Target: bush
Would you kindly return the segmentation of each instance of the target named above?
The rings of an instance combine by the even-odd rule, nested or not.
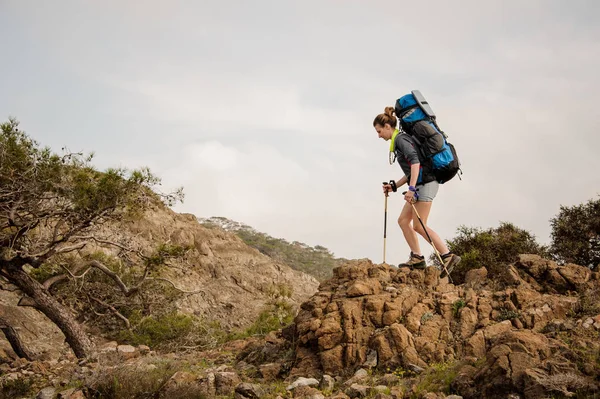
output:
[[[176,350],[184,346],[189,347],[194,347],[201,349],[213,348],[226,341],[227,335],[218,322],[208,322],[191,315],[175,313],[164,314],[166,315],[141,317],[136,314],[130,316],[134,326],[131,330],[123,330],[118,334],[117,339],[134,345],[138,345],[143,344],[155,349]]]
[[[159,394],[164,385],[177,371],[181,371],[184,367],[184,364],[173,361],[156,361],[152,363],[145,362],[133,364],[124,364],[113,367],[100,367],[89,377],[85,380],[85,386],[86,396],[90,398],[113,398],[117,399],[140,398],[150,398],[159,397]],[[200,392],[181,392],[180,395],[171,395],[170,398],[176,399],[180,399],[193,397],[198,398],[202,398]]]
[[[600,199],[596,199],[580,205],[569,207],[561,206],[559,214],[555,218],[551,219],[551,236],[552,240],[551,245],[551,251],[554,258],[560,263],[573,263],[594,268],[600,264]]]
[[[491,275],[499,273],[509,264],[515,262],[519,254],[537,254],[545,257],[549,256],[546,248],[536,242],[534,235],[527,231],[507,222],[502,222],[499,227],[485,230],[477,228],[463,226],[459,227],[457,236],[448,242],[448,246],[451,251],[460,255],[462,259],[451,274],[455,283],[463,283],[468,270],[485,267]]]

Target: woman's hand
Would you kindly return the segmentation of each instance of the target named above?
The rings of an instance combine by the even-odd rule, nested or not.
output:
[[[414,203],[416,200],[415,196],[415,192],[408,190],[404,195],[404,199],[409,203]]]
[[[391,185],[386,183],[386,184],[383,185],[383,191],[386,197],[387,196],[388,196],[390,191],[391,193],[393,190],[392,186]]]

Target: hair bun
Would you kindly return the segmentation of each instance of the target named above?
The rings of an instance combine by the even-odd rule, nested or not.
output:
[[[384,113],[389,116],[394,117],[395,115],[394,116],[395,111],[394,107],[388,107],[390,106],[386,107],[385,108]]]

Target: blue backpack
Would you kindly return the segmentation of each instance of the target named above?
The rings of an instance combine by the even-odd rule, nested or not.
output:
[[[410,94],[404,95],[397,100],[395,106],[395,113],[399,120],[401,129],[417,140],[420,154],[424,161],[423,166],[429,169],[441,185],[450,180],[460,171],[460,163],[455,149],[453,145],[447,141],[447,136],[438,126],[436,122],[436,116],[426,100],[418,90],[413,90]]]

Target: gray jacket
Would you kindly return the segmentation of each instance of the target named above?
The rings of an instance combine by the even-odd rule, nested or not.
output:
[[[422,160],[422,156],[420,153],[418,145],[415,139],[405,132],[401,132],[396,136],[394,146],[396,158],[401,168],[408,179],[408,183],[410,184],[411,165],[418,163],[420,164],[420,170],[419,177],[416,184],[423,184],[435,180],[435,176],[427,169],[428,162]]]

